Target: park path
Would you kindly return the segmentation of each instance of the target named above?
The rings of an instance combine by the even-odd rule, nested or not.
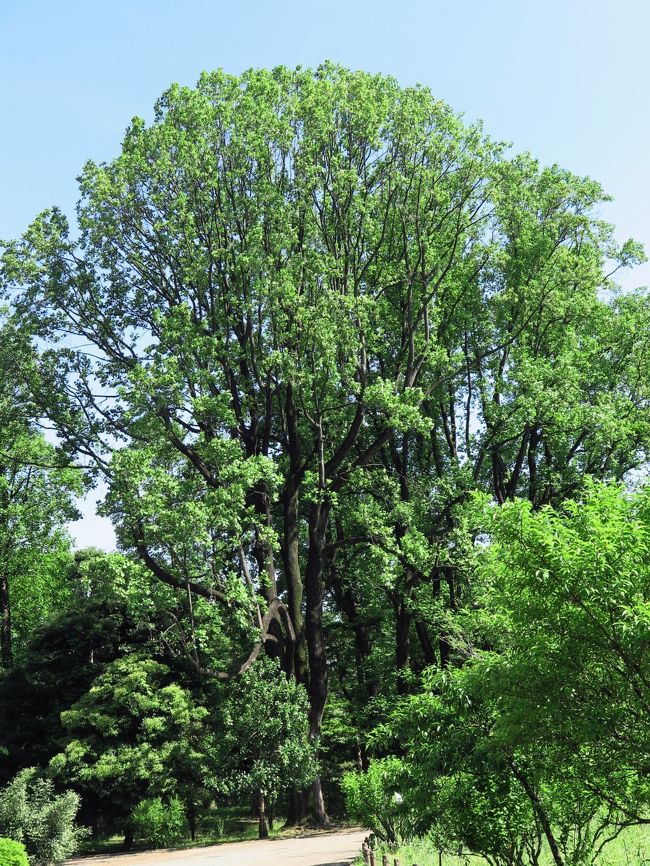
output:
[[[159,866],[239,866],[348,866],[360,851],[366,831],[340,831],[293,838],[229,843],[205,847],[197,847],[180,851],[162,850],[132,854],[100,855],[66,861],[66,866]]]

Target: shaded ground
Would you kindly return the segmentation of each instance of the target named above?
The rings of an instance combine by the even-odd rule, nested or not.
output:
[[[300,838],[281,839],[232,843],[178,851],[162,850],[120,855],[98,855],[66,861],[67,866],[157,866],[247,866],[347,866],[359,852],[367,831],[339,831]]]

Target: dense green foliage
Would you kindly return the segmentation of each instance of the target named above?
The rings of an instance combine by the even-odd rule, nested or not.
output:
[[[544,838],[557,864],[583,861],[619,826],[647,819],[647,611],[645,498],[628,499],[619,487],[645,470],[650,444],[650,304],[646,291],[619,292],[612,276],[644,258],[638,243],[620,243],[598,214],[607,197],[596,182],[512,152],[462,120],[429,92],[327,63],[316,70],[250,70],[239,77],[206,72],[193,90],[173,85],[158,101],[153,121],[132,120],[117,158],[82,170],[77,231],[56,208],[39,215],[22,238],[3,247],[0,282],[12,304],[5,332],[20,347],[3,361],[24,434],[33,443],[35,419],[48,418],[60,440],[44,470],[45,452],[15,452],[12,461],[37,482],[17,519],[40,532],[25,547],[53,551],[71,490],[69,458],[108,486],[102,510],[116,525],[122,556],[87,555],[47,572],[47,592],[29,596],[30,564],[17,565],[18,661],[0,683],[0,715],[29,721],[24,738],[2,733],[11,768],[36,762],[81,791],[96,830],[121,827],[129,841],[138,818],[181,801],[190,827],[211,797],[257,796],[262,834],[268,804],[286,805],[291,821],[304,815],[308,781],[313,817],[326,824],[325,791],[334,809],[341,804],[340,778],[353,813],[376,817],[387,840],[424,829],[504,863],[534,862]],[[14,505],[1,505],[0,525],[15,526]]]
[[[189,811],[198,790],[210,784],[214,769],[210,768],[211,732],[206,726],[207,708],[196,706],[190,693],[172,680],[170,668],[160,662],[130,654],[108,664],[102,673],[95,678],[90,689],[69,709],[62,713],[62,723],[70,738],[63,753],[52,760],[51,769],[93,799],[100,816],[113,815],[128,831],[131,814],[140,801],[150,796],[187,796]]]
[[[143,841],[155,847],[166,847],[178,842],[187,836],[187,824],[184,804],[177,798],[173,797],[166,801],[159,797],[144,800],[137,804],[131,815],[131,819],[135,838]]]
[[[0,863],[3,866],[29,866],[27,857],[24,845],[9,838],[0,838]]]
[[[302,686],[281,676],[276,663],[266,659],[262,659],[232,683],[219,711],[219,786],[222,792],[241,796],[251,795],[260,799],[260,835],[265,836],[267,832],[264,822],[265,807],[272,806],[291,787],[306,788],[316,775],[317,767],[314,758],[314,744],[309,741],[307,718],[308,704],[306,692]]]
[[[83,477],[73,468],[69,468],[70,457],[48,443],[34,422],[35,409],[29,397],[28,384],[35,380],[36,357],[27,335],[17,329],[0,310],[0,664],[5,669],[11,667],[15,659],[20,660],[32,631],[54,615],[68,600],[68,587],[62,577],[70,556],[69,542],[64,525],[77,516],[73,498],[84,489]]]
[[[546,843],[565,863],[585,863],[624,828],[647,820],[650,793],[647,780],[650,635],[648,615],[650,596],[650,489],[632,498],[616,487],[589,486],[579,501],[535,512],[529,503],[517,502],[496,509],[488,502],[479,517],[491,541],[479,556],[474,605],[458,616],[455,640],[466,649],[466,662],[460,667],[426,674],[423,692],[403,700],[394,710],[390,723],[374,733],[381,740],[395,738],[403,755],[383,796],[396,788],[405,791],[404,808],[419,818],[410,831],[428,829],[447,847],[459,843],[500,863],[534,863]]]
[[[60,863],[74,852],[87,831],[76,825],[75,820],[79,806],[79,795],[70,790],[58,795],[51,780],[41,777],[35,768],[28,768],[21,771],[5,788],[0,790],[0,834],[24,844],[32,866],[49,866],[54,863]]]

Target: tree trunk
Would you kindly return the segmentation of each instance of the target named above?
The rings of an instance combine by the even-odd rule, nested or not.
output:
[[[303,793],[294,787],[292,787],[289,793],[287,803],[287,817],[284,827],[292,827],[298,825],[304,820],[307,806],[306,799]]]
[[[306,602],[306,632],[309,662],[309,696],[310,700],[309,723],[309,733],[312,740],[318,739],[328,692],[328,675],[322,619],[323,575],[323,558],[329,508],[325,502],[311,505],[309,516],[309,550],[305,578]],[[322,791],[320,776],[315,778],[312,787],[314,817],[318,826],[325,826],[328,822]]]
[[[266,806],[264,794],[260,791],[258,794],[258,839],[265,839],[269,837],[266,817]]]
[[[318,827],[327,827],[330,823],[326,810],[320,774],[314,780],[312,784],[312,806],[314,818]]]
[[[288,606],[295,633],[294,655],[286,669],[287,675],[293,675],[298,682],[306,685],[308,677],[308,667],[303,610],[303,587],[299,556],[299,499],[295,479],[289,478],[283,494],[283,532],[282,555],[287,588]]]
[[[1,659],[3,668],[7,669],[13,666],[11,619],[8,578],[6,574],[0,575],[0,637]]]
[[[395,606],[396,612],[396,650],[397,690],[398,694],[403,695],[407,693],[409,688],[408,679],[410,652],[410,641],[409,637],[410,621],[410,613],[407,608],[405,600],[402,598],[396,602]]]
[[[274,827],[275,813],[275,808],[274,804],[268,804],[266,809],[266,813],[269,830],[273,831]]]
[[[418,619],[415,623],[416,630],[422,650],[425,663],[426,666],[432,666],[437,663],[437,659],[435,649],[429,635],[428,631],[424,622]]]
[[[196,838],[197,822],[196,805],[193,803],[189,803],[186,807],[186,817],[188,825],[190,832],[191,840],[195,841]]]
[[[122,849],[125,851],[129,851],[133,848],[134,842],[134,832],[133,827],[130,826],[126,828],[124,838],[122,845]]]
[[[293,649],[293,655],[286,667],[286,671],[289,676],[293,675],[298,682],[306,684],[308,680],[308,652],[305,636],[305,626],[303,612],[303,583],[299,555],[299,493],[302,457],[297,421],[297,413],[293,398],[293,387],[290,382],[287,386],[285,405],[285,415],[289,449],[289,471],[282,494],[283,535],[281,548],[288,598],[288,606],[295,633],[295,643]]]

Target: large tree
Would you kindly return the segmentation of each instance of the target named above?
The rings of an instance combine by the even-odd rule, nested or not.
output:
[[[508,153],[422,88],[401,88],[395,80],[325,65],[316,70],[251,70],[240,77],[204,73],[195,89],[173,86],[160,98],[152,124],[136,118],[127,131],[120,156],[105,165],[87,164],[81,176],[78,239],[59,210],[46,211],[3,256],[4,284],[17,290],[14,308],[50,343],[43,355],[39,399],[66,446],[93,462],[109,482],[106,510],[114,519],[122,547],[137,553],[158,580],[223,607],[225,617],[256,630],[247,653],[210,672],[223,678],[248,667],[264,645],[309,690],[311,737],[318,738],[328,692],[328,668],[323,617],[326,592],[336,621],[347,625],[360,683],[370,697],[380,685],[367,666],[373,651],[372,622],[393,627],[397,687],[408,689],[412,635],[417,635],[425,663],[447,664],[450,654],[443,614],[459,605],[459,571],[454,556],[455,507],[473,488],[485,488],[500,502],[524,493],[537,507],[577,490],[586,473],[618,478],[644,458],[648,439],[647,343],[633,336],[648,326],[648,303],[641,294],[612,299],[609,272],[641,258],[636,244],[615,245],[611,230],[593,215],[605,197],[598,184]],[[207,668],[199,641],[183,637],[198,668]],[[319,782],[315,781],[316,812],[326,819]]]

